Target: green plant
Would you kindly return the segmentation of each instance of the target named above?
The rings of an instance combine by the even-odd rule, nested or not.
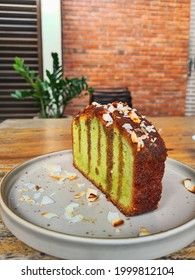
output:
[[[32,97],[40,106],[40,118],[58,118],[63,117],[64,108],[71,99],[75,97],[79,96],[84,92],[86,94],[94,91],[93,88],[89,87],[88,86],[86,77],[68,79],[70,78],[63,78],[63,71],[62,67],[59,62],[58,53],[52,53],[53,65],[53,71],[46,70],[47,80],[41,80],[39,76],[35,75],[34,71],[29,69],[29,68],[20,57],[15,57],[15,63],[13,66],[16,71],[20,73],[29,85],[31,89],[25,90],[17,90],[10,95],[17,99],[23,99],[28,97]]]

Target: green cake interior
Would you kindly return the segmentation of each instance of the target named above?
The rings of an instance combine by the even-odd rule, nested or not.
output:
[[[105,128],[101,122],[96,118],[90,119],[91,120],[81,117],[74,121],[73,130],[73,143],[74,161],[77,168],[108,196],[113,203],[117,203],[122,209],[131,208],[132,192],[133,164],[133,157],[132,150],[126,139],[120,133],[117,127],[111,128]]]

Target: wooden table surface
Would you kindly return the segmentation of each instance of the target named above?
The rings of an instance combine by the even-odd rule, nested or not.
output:
[[[0,179],[9,171],[14,167],[23,162],[34,157],[48,153],[72,148],[71,139],[71,118],[66,119],[48,119],[44,120],[37,119],[7,120],[1,123],[0,124]],[[195,141],[192,140],[192,135],[195,135],[195,117],[160,117],[156,118],[152,117],[150,119],[157,128],[161,128],[162,130],[161,134],[165,141],[168,151],[169,156],[190,166],[195,169]],[[0,216],[0,259],[56,259],[29,247],[15,237],[4,225]],[[187,247],[170,255],[164,257],[161,259],[195,259],[195,241]]]

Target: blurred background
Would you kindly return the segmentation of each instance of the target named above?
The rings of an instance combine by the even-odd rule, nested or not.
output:
[[[51,52],[57,52],[63,67],[64,76],[71,77],[77,77],[86,76],[89,86],[95,87],[127,87],[131,93],[133,107],[137,108],[142,114],[149,116],[188,116],[195,115],[195,4],[195,0],[131,0],[48,0],[0,0],[0,119],[15,118],[30,118],[36,115],[39,110],[34,100],[16,100],[9,95],[15,90],[29,88],[21,76],[13,68],[15,55],[21,57],[27,65],[44,79],[46,69],[52,68]],[[64,115],[74,115],[89,103],[89,96],[72,99],[67,106]]]

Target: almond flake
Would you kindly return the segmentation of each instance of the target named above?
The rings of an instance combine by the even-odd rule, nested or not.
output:
[[[20,201],[27,201],[30,197],[27,195],[21,195],[19,198]]]
[[[41,194],[40,192],[36,192],[35,194],[34,192],[33,198],[36,199],[40,198]]]
[[[141,231],[139,234],[140,238],[142,236],[151,235],[151,232],[147,231]]]
[[[83,191],[80,192],[74,195],[74,197],[78,199],[85,195],[85,192]]]
[[[141,121],[138,116],[134,111],[132,111],[128,113],[128,115],[131,119],[132,121],[136,123],[140,123]]]
[[[76,215],[70,219],[69,223],[76,223],[82,221],[84,218],[84,216],[80,214],[79,214],[77,215]]]
[[[43,206],[55,203],[55,201],[51,198],[48,196],[43,196],[42,200],[40,204],[42,206]]]
[[[189,178],[187,178],[183,180],[184,185],[187,190],[194,194],[195,194],[195,185],[193,185],[192,180]]]
[[[96,102],[92,102],[92,105],[97,107],[101,107],[102,105]]]
[[[79,188],[85,186],[85,183],[78,183],[75,185]]]
[[[111,223],[113,227],[116,227],[122,225],[124,222],[124,220],[120,219],[118,212],[113,212],[109,211],[107,217],[108,221]]]
[[[146,129],[149,133],[152,132],[156,132],[156,131],[153,125],[149,125],[145,127]]]
[[[66,219],[70,219],[69,220],[73,218],[74,216],[74,208],[80,207],[79,206],[79,204],[77,203],[70,203],[70,204],[66,206],[65,211],[65,215]]]
[[[131,125],[132,124],[126,123],[122,126],[122,127],[126,129],[128,131],[132,129],[133,129]]]
[[[153,143],[158,139],[156,137],[152,139],[151,140],[152,144]]]
[[[111,124],[112,122],[113,124],[113,120],[109,113],[105,113],[107,114],[103,114],[103,120]]]
[[[61,181],[65,181],[67,178],[63,176],[59,175],[50,174],[49,176],[54,179]]]
[[[58,218],[60,217],[56,214],[52,212],[45,212],[41,214],[42,216],[48,219],[57,218]]]
[[[91,189],[93,188],[88,188],[87,190],[86,197],[89,202],[93,202],[97,200],[99,196],[97,194],[97,190]]]
[[[137,151],[139,151],[141,150],[139,149],[144,147],[144,143],[141,137],[138,137],[137,140],[138,140],[137,147]]]
[[[108,108],[108,111],[112,113],[115,111],[115,107],[112,105],[111,104]]]
[[[77,175],[73,175],[73,176],[68,177],[69,181],[73,181],[73,180],[77,179]]]
[[[120,219],[116,219],[118,220],[113,220],[111,224],[115,227],[122,225],[124,222],[124,220]]]
[[[152,232],[148,231],[148,229],[144,227],[140,227],[140,231],[141,231],[139,234],[140,238],[142,236],[150,235],[151,233]]]
[[[138,143],[138,139],[136,134],[133,130],[131,134],[131,139],[133,143]]]

